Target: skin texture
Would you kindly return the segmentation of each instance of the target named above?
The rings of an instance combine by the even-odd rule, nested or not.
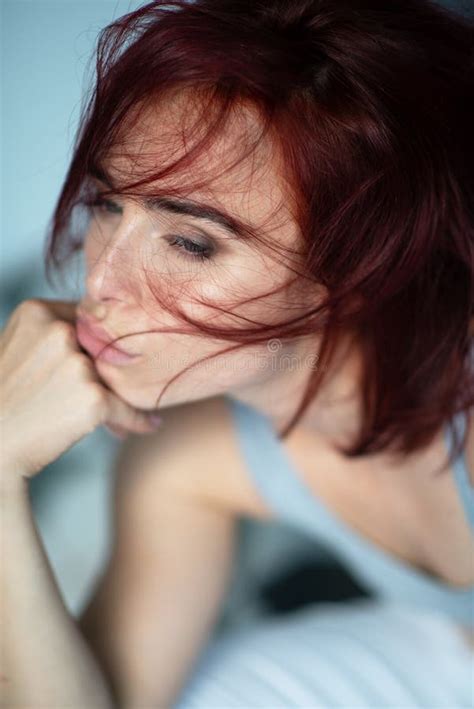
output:
[[[470,532],[451,476],[432,481],[429,476],[445,452],[442,431],[429,449],[394,465],[388,453],[345,463],[334,447],[351,441],[361,419],[361,402],[358,387],[362,365],[356,343],[347,335],[335,357],[332,371],[315,398],[283,445],[294,465],[312,489],[357,530],[385,549],[458,586],[468,585],[472,580]],[[192,302],[194,294],[230,309],[240,296],[257,296],[284,282],[290,275],[291,256],[285,259],[269,250],[254,249],[226,238],[209,225],[209,233],[219,238],[216,259],[203,264],[186,259],[166,246],[168,233],[193,234],[198,224],[188,217],[149,214],[133,201],[117,200],[122,208],[115,214],[97,214],[86,239],[87,291],[82,307],[106,323],[121,315],[119,333],[130,332],[133,324],[140,323],[136,329],[152,328],[154,323],[179,324],[148,295],[139,278],[127,279],[130,261],[137,276],[140,272],[140,262],[148,264],[170,293],[193,316],[206,318],[208,311]],[[318,337],[285,343],[273,351],[267,344],[224,355],[225,367],[218,366],[222,358],[188,372],[165,392],[160,408],[227,393],[267,414],[277,429],[289,418],[300,397],[319,345]],[[215,179],[206,193],[191,191],[189,196],[210,201],[255,227],[263,225],[271,242],[298,252],[298,229],[292,218],[277,151],[264,143],[253,158]],[[225,342],[212,342],[197,336],[163,334],[131,336],[129,348],[145,353],[143,358],[121,369],[98,362],[98,372],[121,397],[138,407],[152,406],[166,377],[176,373],[181,365],[225,346]],[[182,94],[163,111],[145,112],[134,133],[125,142],[125,150],[133,159],[111,156],[106,171],[117,180],[134,173],[131,165],[147,165],[147,157],[157,153],[164,164],[176,156],[176,127],[188,105]],[[240,306],[234,311],[257,320],[276,322],[291,308],[291,314],[303,314],[310,303],[315,303],[322,291],[301,281],[302,290],[290,287],[284,292]],[[206,162],[192,167],[200,175],[232,163],[233,147],[255,126],[252,112],[241,113],[228,133],[206,154]],[[283,366],[283,355],[299,365],[291,368]],[[444,509],[451,513],[449,524],[442,523]],[[472,474],[474,446],[467,458]],[[386,506],[393,505],[394,515],[385,515]]]
[[[121,427],[126,430],[144,433],[156,430],[146,412],[137,410],[103,385],[89,357],[81,351],[76,340],[74,327],[76,303],[40,300],[23,301],[13,312],[0,338],[0,365],[2,377],[2,457],[0,483],[2,490],[16,484],[17,477],[32,477],[70,447],[101,424]]]
[[[186,258],[170,245],[170,235],[182,234],[197,239],[200,226],[188,217],[150,213],[131,199],[119,199],[110,206],[96,210],[84,243],[86,278],[84,298],[77,304],[25,303],[10,320],[2,337],[2,368],[8,396],[4,422],[9,448],[9,470],[2,470],[2,481],[10,480],[1,497],[4,544],[10,550],[4,566],[3,615],[7,651],[3,671],[5,706],[55,706],[136,707],[172,705],[214,623],[230,577],[237,515],[246,514],[267,519],[269,515],[244,470],[221,394],[228,392],[266,413],[278,427],[291,413],[314,361],[306,358],[317,350],[318,340],[293,342],[269,350],[266,344],[225,355],[225,367],[193,368],[167,390],[160,404],[165,419],[162,429],[147,438],[144,412],[154,410],[163,385],[187,364],[228,345],[191,334],[134,334],[118,344],[141,357],[122,367],[90,359],[74,338],[75,314],[95,317],[113,337],[164,326],[181,325],[153,298],[143,277],[143,268],[170,299],[199,319],[225,317],[195,302],[197,296],[231,309],[240,298],[256,296],[287,280],[290,271],[268,250],[254,250],[206,226],[219,250],[215,260],[204,263]],[[357,389],[360,361],[349,337],[336,358],[333,373],[285,444],[296,468],[322,499],[328,502],[358,530],[403,557],[407,549],[417,551],[414,560],[456,583],[471,582],[473,569],[464,565],[473,542],[450,476],[427,486],[428,462],[438,463],[442,444],[398,469],[388,466],[386,456],[342,466],[330,443],[346,441],[361,417]],[[105,423],[132,432],[116,463],[113,550],[86,608],[77,623],[66,610],[34,526],[24,478],[34,474],[95,427]],[[258,170],[251,180],[249,163],[215,180],[211,194],[190,193],[220,206],[254,225],[264,225],[271,241],[298,251],[298,235],[287,206],[277,155],[267,147],[256,157]],[[137,166],[173,151],[176,121],[183,106],[178,99],[163,111],[145,115],[117,155],[111,154],[105,166],[111,179],[130,178]],[[306,285],[240,306],[234,311],[251,319],[278,322],[289,306],[295,316],[321,295]],[[212,146],[204,165],[193,165],[193,171],[223,167],[252,115],[243,114],[221,143]],[[283,354],[292,355],[301,366],[287,368],[281,363]],[[19,457],[19,450],[36,451],[35,460]],[[441,568],[439,559],[456,559],[452,566]],[[473,472],[471,432],[469,466]]]
[[[322,290],[303,281],[271,296],[258,297],[291,278],[291,264],[299,264],[299,255],[281,254],[263,246],[256,248],[228,236],[220,227],[183,215],[152,212],[131,198],[111,196],[109,204],[95,209],[84,245],[87,276],[85,293],[78,311],[95,318],[115,336],[157,328],[184,327],[182,323],[155,300],[142,273],[145,268],[154,286],[194,318],[226,326],[237,323],[228,316],[212,309],[214,304],[236,314],[260,322],[278,323],[290,316],[303,314],[317,299]],[[164,407],[229,392],[267,412],[279,426],[293,412],[312,367],[317,366],[318,337],[285,342],[275,341],[242,348],[195,366],[166,389],[159,407]],[[206,191],[192,191],[186,196],[214,204],[253,226],[263,228],[270,244],[298,252],[298,230],[289,208],[277,152],[265,141],[252,156],[226,172],[241,148],[241,141],[255,129],[255,118],[250,111],[242,110],[219,141],[181,178],[187,181],[195,174],[213,177]],[[161,390],[170,378],[208,354],[217,353],[232,343],[203,337],[200,333],[178,334],[160,333],[131,335],[118,343],[143,356],[124,368],[97,361],[97,370],[108,386],[130,404],[143,409],[154,408]],[[135,127],[103,165],[113,184],[142,176],[142,168],[168,164],[184,146],[177,144],[176,125],[190,109],[187,96],[178,96],[164,106],[145,111]],[[355,398],[358,361],[355,351],[299,425],[343,438],[353,429],[358,402]],[[196,240],[208,238],[201,231],[205,229],[216,246],[213,260],[202,262],[169,243],[175,234]],[[160,180],[160,187],[175,184],[177,176]],[[328,402],[341,397],[328,416]],[[295,365],[290,368],[283,363],[288,356]],[[95,179],[98,191],[107,187]],[[209,307],[195,302],[204,297]],[[255,299],[250,303],[238,304],[243,299]]]

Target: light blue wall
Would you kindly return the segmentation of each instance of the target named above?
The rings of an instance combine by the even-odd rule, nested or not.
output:
[[[114,19],[143,3],[126,0],[99,0],[93,1],[61,0],[0,0],[2,16],[2,210],[1,219],[2,241],[0,276],[4,279],[13,277],[20,267],[41,257],[44,233],[67,169],[84,86],[85,72],[99,30]]]
[[[136,0],[0,0],[2,16],[2,146],[2,195],[1,236],[2,240],[0,276],[6,280],[18,277],[31,262],[39,270],[44,233],[66,172],[84,86],[85,71],[99,30],[114,19],[144,3]],[[474,6],[474,0],[445,0],[444,4],[451,5],[466,12]]]
[[[33,276],[40,271],[44,229],[53,209],[67,167],[82,94],[84,72],[99,29],[115,18],[140,4],[134,0],[64,0],[46,1],[0,0],[2,36],[2,166],[3,192],[1,223],[2,252],[0,277],[13,283],[2,289],[3,320],[11,307],[25,297],[38,294],[41,284]],[[104,429],[100,428],[77,444],[33,479],[31,485],[33,508],[44,546],[67,606],[74,615],[78,613],[105,558],[110,540],[109,516],[113,470],[110,447]],[[247,622],[260,612],[256,589],[282,565],[296,562],[299,556],[315,560],[326,554],[315,541],[276,521],[270,525],[246,519],[241,557],[232,585],[229,619]]]

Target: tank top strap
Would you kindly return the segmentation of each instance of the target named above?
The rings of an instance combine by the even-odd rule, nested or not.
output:
[[[301,523],[303,517],[307,516],[314,519],[314,506],[282,452],[281,446],[269,418],[254,408],[226,394],[235,424],[235,428],[241,452],[253,482],[261,498],[275,515],[290,522]]]
[[[330,549],[364,586],[383,597],[444,613],[469,627],[474,627],[474,585],[460,589],[450,586],[389,553],[349,526],[312,492],[295,470],[289,457],[277,436],[270,419],[254,408],[227,395],[240,449],[255,489],[277,517],[311,536]],[[472,525],[474,504],[473,489],[469,482],[466,463],[458,457],[454,470],[458,487],[469,519]]]
[[[230,396],[226,396],[232,411],[240,446],[247,465],[257,489],[262,498],[279,517],[298,524],[307,522],[309,527],[327,536],[329,527],[333,536],[339,534],[338,524],[333,524],[333,517],[317,499],[309,495],[307,487],[296,475],[277,438],[269,418],[252,407]],[[474,530],[474,489],[469,476],[465,453],[461,453],[453,462],[454,478],[469,526]],[[454,417],[453,422],[460,437],[464,434],[466,423],[466,415],[461,412]],[[446,424],[445,437],[447,451],[451,451],[453,441],[451,429]],[[314,515],[316,507],[320,515]]]
[[[465,452],[461,452],[455,459],[453,463],[454,478],[465,513],[467,519],[474,532],[474,486],[471,482],[467,466],[466,456]],[[467,417],[464,412],[460,412],[452,419],[457,432],[460,437],[464,435],[467,424]],[[445,439],[448,452],[450,453],[454,444],[454,440],[451,428],[446,424],[445,431]]]
[[[342,550],[347,549],[350,556],[359,553],[365,558],[366,550],[365,541],[357,539],[341,521],[318,497],[311,493],[309,488],[296,472],[277,435],[270,418],[254,408],[228,396],[241,450],[248,470],[256,489],[265,503],[275,516],[307,534],[316,536],[320,542],[325,543]]]

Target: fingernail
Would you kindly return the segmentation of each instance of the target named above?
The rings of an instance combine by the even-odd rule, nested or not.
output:
[[[163,420],[162,418],[163,417],[158,414],[151,414],[147,417],[149,421],[153,426],[158,427],[160,426]]]

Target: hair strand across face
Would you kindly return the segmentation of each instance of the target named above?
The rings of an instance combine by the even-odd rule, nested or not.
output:
[[[323,300],[308,303],[304,317],[283,318],[280,323],[241,322],[227,329],[187,318],[186,325],[208,336],[241,344],[322,333],[319,363],[291,420],[282,435],[287,435],[319,390],[341,337],[352,332],[363,356],[364,419],[359,437],[344,453],[354,457],[390,447],[405,454],[425,446],[444,423],[460,410],[469,413],[474,403],[474,28],[473,21],[426,0],[394,0],[387,9],[377,0],[264,0],[255,3],[248,0],[157,0],[121,17],[100,32],[96,54],[96,81],[82,114],[71,163],[51,221],[46,246],[47,268],[60,268],[81,245],[81,233],[73,232],[73,212],[84,204],[90,174],[123,151],[127,136],[137,128],[146,112],[174,97],[188,96],[189,106],[175,132],[186,146],[174,162],[163,164],[151,147],[137,174],[121,176],[113,192],[143,198],[182,198],[191,191],[206,188],[210,176],[191,169],[235,118],[249,110],[257,117],[261,132],[250,131],[235,148],[240,160],[256,154],[267,140],[279,162],[288,205],[301,235],[303,264],[286,256],[293,278],[324,290]],[[235,223],[249,244],[275,248],[265,232]],[[164,296],[154,289],[158,301]]]

